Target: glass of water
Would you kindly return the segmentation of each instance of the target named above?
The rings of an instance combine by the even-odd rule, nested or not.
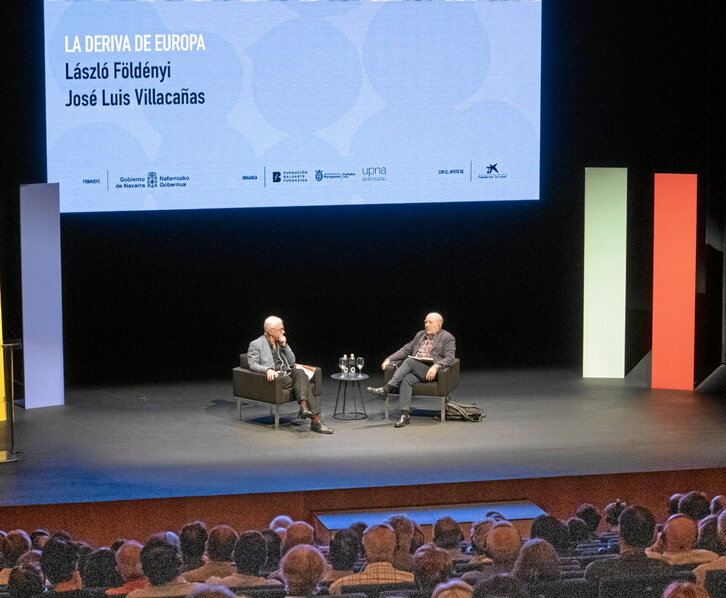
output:
[[[357,357],[356,361],[357,369],[359,374],[362,374],[362,370],[364,365],[364,358],[362,357]]]

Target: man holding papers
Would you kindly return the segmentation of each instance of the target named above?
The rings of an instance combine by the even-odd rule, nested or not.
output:
[[[409,413],[413,387],[417,382],[435,380],[439,369],[450,366],[455,359],[455,339],[453,335],[442,329],[443,317],[438,313],[432,312],[427,315],[424,321],[424,329],[416,334],[413,340],[385,359],[381,365],[383,371],[391,363],[399,366],[390,381],[380,388],[367,387],[367,390],[380,398],[385,399],[389,393],[399,387],[400,416],[395,425],[397,429],[409,424]]]
[[[250,343],[247,355],[250,370],[265,373],[269,383],[281,376],[284,390],[290,389],[300,406],[299,417],[311,420],[311,431],[323,434],[332,434],[333,430],[321,421],[319,401],[311,391],[308,377],[304,369],[295,367],[295,356],[287,341],[283,322],[279,317],[271,316],[264,321],[264,334]]]

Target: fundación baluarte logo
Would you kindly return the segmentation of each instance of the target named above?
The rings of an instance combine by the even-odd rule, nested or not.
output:
[[[273,183],[277,183],[281,182],[282,178],[281,177],[281,172],[277,171],[273,171],[272,176],[272,181]]]

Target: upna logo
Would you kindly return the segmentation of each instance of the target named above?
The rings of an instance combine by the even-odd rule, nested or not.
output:
[[[382,166],[377,167],[365,167],[360,170],[364,176],[369,176],[386,175],[386,167]]]

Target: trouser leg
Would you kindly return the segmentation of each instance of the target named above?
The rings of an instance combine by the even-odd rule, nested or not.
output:
[[[388,384],[399,387],[399,404],[401,411],[409,412],[413,390],[413,386],[418,382],[425,380],[427,372],[430,366],[422,362],[412,358],[407,358],[398,369]]]
[[[295,369],[291,372],[292,386],[294,396],[298,402],[307,401],[310,409],[317,416],[320,412],[319,397],[314,395],[310,386],[310,382],[305,372],[301,369]]]

